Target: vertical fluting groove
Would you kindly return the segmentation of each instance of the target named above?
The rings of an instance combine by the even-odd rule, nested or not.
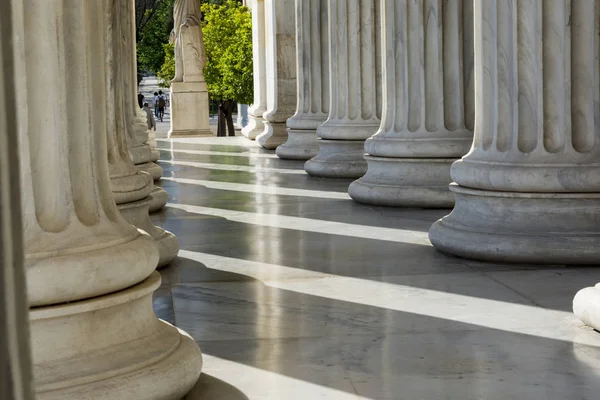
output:
[[[380,120],[383,106],[382,83],[382,42],[380,37],[382,21],[381,16],[381,0],[374,0],[373,11],[374,29],[371,30],[371,35],[374,45],[375,50],[372,57],[374,69],[372,86],[374,90],[374,96],[373,103],[374,105],[372,118]]]
[[[393,24],[390,24],[390,21],[395,15],[394,5],[387,0],[382,0],[382,18],[384,21],[384,28],[382,29],[381,36],[384,57],[382,61],[385,66],[383,73],[383,87],[384,105],[380,129],[385,132],[389,131],[394,119],[396,100],[395,102],[394,89],[396,85],[396,75],[394,69],[390,70],[388,69],[391,65],[393,68],[395,61],[395,54],[393,46],[395,39],[395,32]],[[392,64],[389,60],[393,60]]]
[[[382,87],[384,100],[386,115],[382,115],[386,132],[401,132],[407,130],[408,80],[407,29],[408,0],[386,0],[387,8],[381,10],[382,16],[386,21],[385,27],[386,31],[383,36],[382,43],[386,55],[383,61],[386,65],[384,72],[393,71],[393,74],[382,77]],[[392,43],[387,42],[391,37]]]
[[[362,76],[365,66],[361,64],[361,57],[364,50],[360,48],[361,44],[361,3],[366,0],[347,0],[348,5],[347,14],[340,14],[341,17],[347,15],[347,18],[342,18],[347,30],[347,34],[346,38],[342,38],[343,44],[338,50],[347,54],[347,67],[343,68],[346,88],[348,93],[347,104],[347,117],[351,120],[356,120],[360,115],[362,85],[364,85],[365,76]],[[351,77],[358,78],[359,82],[353,82]]]
[[[475,114],[473,147],[487,150],[491,147],[497,127],[496,123],[498,112],[496,100],[500,104],[499,91],[499,84],[501,77],[498,70],[499,47],[498,38],[501,34],[498,30],[498,24],[501,13],[500,4],[486,0],[474,0],[474,19],[479,22],[475,24],[474,43]]]
[[[311,7],[307,12],[310,22],[310,28],[307,37],[308,44],[307,49],[307,53],[310,63],[310,74],[309,87],[310,101],[307,110],[313,114],[321,113],[322,109],[321,105],[322,101],[321,94],[321,73],[320,69],[321,63],[320,42],[321,44],[320,28],[321,0],[311,0]]]
[[[347,89],[348,59],[345,50],[345,40],[350,40],[347,36],[347,16],[346,11],[348,4],[344,1],[330,0],[331,7],[337,11],[332,13],[330,23],[331,40],[330,45],[333,58],[332,62],[337,64],[332,69],[334,75],[331,76],[331,92],[336,94],[332,98],[332,108],[335,107],[336,115],[336,119],[343,119],[347,114],[347,97],[339,95],[342,93],[347,93]]]
[[[562,0],[544,0],[543,7],[543,104],[544,116],[543,139],[544,148],[548,151],[554,153],[563,149],[565,144],[565,131],[571,131],[566,122],[566,116],[569,112],[567,106],[570,95],[568,82],[569,78],[566,72],[566,61],[570,55],[566,53],[567,19],[565,8],[568,1]]]
[[[118,125],[117,116],[118,110],[115,90],[116,90],[115,64],[114,43],[115,28],[114,17],[113,0],[107,0],[110,2],[109,7],[106,9],[105,22],[106,45],[107,44],[105,57],[106,65],[106,71],[107,75],[106,80],[107,133],[107,152],[109,165],[116,165],[120,160],[121,156],[117,142],[117,133]]]
[[[59,99],[64,98],[64,81],[68,75],[66,66],[63,58],[62,41],[65,35],[62,19],[58,13],[63,6],[58,0],[25,0],[24,7],[26,11],[24,17],[25,32],[39,32],[39,36],[29,34],[25,35],[27,87],[28,109],[28,138],[30,155],[31,175],[36,218],[41,228],[49,232],[60,232],[68,226],[72,210],[71,191],[65,190],[70,184],[65,118],[66,104]],[[51,94],[54,101],[48,101],[48,96],[41,96],[40,93]],[[57,168],[46,168],[52,164]],[[39,60],[44,60],[43,66]]]
[[[107,91],[107,73],[112,75],[112,71],[108,70],[105,61],[105,56],[107,52],[107,36],[103,33],[106,26],[106,16],[109,0],[99,0],[87,3],[89,7],[87,21],[89,28],[85,30],[88,36],[88,40],[89,74],[91,78],[91,100],[89,104],[92,125],[91,130],[93,138],[93,153],[92,158],[95,169],[95,181],[97,189],[97,196],[100,201],[103,213],[110,221],[116,221],[119,217],[113,198],[109,176],[109,167],[103,155],[107,153]],[[109,127],[114,130],[114,125]]]
[[[462,0],[446,0],[440,10],[442,14],[443,34],[440,48],[442,52],[443,60],[441,67],[443,66],[443,124],[447,130],[452,131],[465,127],[464,118],[464,90],[462,70],[463,64],[463,53],[462,40],[463,36],[462,19]]]
[[[423,0],[408,0],[408,10],[407,8],[408,19],[407,23],[408,29],[407,48],[408,92],[408,119],[407,126],[409,131],[417,131],[421,128],[424,116],[424,111],[422,106],[424,98],[424,74],[423,70],[424,58],[424,49],[422,45],[424,34],[424,29]]]
[[[320,76],[320,82],[321,110],[325,115],[329,114],[331,93],[330,90],[330,73],[329,62],[330,64],[329,53],[329,43],[331,39],[329,32],[329,22],[330,6],[328,0],[320,0],[321,5],[320,24],[320,30],[321,34],[320,39],[319,53],[321,62],[319,66]]]
[[[361,0],[360,15],[360,58],[361,62],[360,69],[360,75],[355,75],[361,77],[360,81],[361,91],[358,107],[363,120],[368,120],[375,117],[376,99],[376,48],[375,27],[376,23],[375,14],[375,0]]]
[[[495,43],[493,51],[494,63],[494,88],[486,87],[486,91],[490,90],[489,97],[487,92],[483,94],[486,104],[481,112],[490,112],[487,110],[495,110],[493,115],[488,115],[489,119],[485,121],[484,132],[487,145],[491,144],[495,136],[497,150],[503,152],[507,151],[513,146],[513,142],[517,139],[518,129],[518,112],[517,108],[519,92],[517,70],[517,56],[518,52],[517,33],[517,0],[504,0],[497,2],[497,18],[490,13],[489,18],[494,20],[495,32],[491,34]],[[497,100],[497,108],[494,104]],[[489,11],[493,12],[490,6]]]
[[[543,72],[541,56],[539,51],[542,38],[541,4],[542,0],[517,0],[518,42],[517,50],[518,56],[518,80],[519,86],[518,119],[519,124],[518,135],[518,149],[524,153],[529,153],[536,149],[540,140],[543,139],[543,97],[542,88]]]
[[[444,102],[443,83],[441,46],[442,34],[440,0],[424,0],[425,34],[422,44],[424,51],[424,83],[425,95],[423,124],[426,131],[433,132],[442,129],[443,125],[443,116]]]
[[[96,199],[96,175],[94,169],[94,165],[90,160],[95,158],[94,136],[97,134],[93,116],[93,101],[97,100],[92,96],[91,89],[92,82],[103,81],[103,77],[94,76],[92,80],[88,38],[76,32],[86,32],[86,18],[90,4],[76,0],[64,0],[65,9],[63,15],[65,23],[65,32],[64,41],[68,67],[66,79],[67,132],[67,136],[69,151],[68,156],[72,186],[74,208],[78,219],[84,224],[90,226],[99,221],[98,206]],[[94,104],[100,108],[104,105]],[[98,31],[93,34],[98,35]]]
[[[301,69],[297,79],[297,109],[300,114],[306,113],[309,108],[310,100],[310,67],[308,58],[305,53],[309,48],[307,37],[310,35],[310,25],[306,17],[306,13],[310,11],[312,0],[296,0],[296,12],[295,16],[296,20],[296,28],[297,64]]]
[[[578,152],[588,152],[594,147],[598,133],[599,98],[598,93],[598,31],[598,1],[571,1],[571,25],[572,51],[571,55],[572,75],[572,93],[571,98],[572,134],[571,138],[573,149]]]
[[[463,80],[464,90],[463,94],[464,98],[464,118],[466,127],[471,131],[474,131],[475,108],[474,71],[474,12],[473,8],[474,4],[472,0],[461,0],[463,9],[462,20],[462,29],[463,35],[462,39],[463,57]]]

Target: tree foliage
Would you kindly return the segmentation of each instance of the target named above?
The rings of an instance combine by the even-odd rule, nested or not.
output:
[[[157,74],[160,79],[158,84],[162,87],[170,87],[170,81],[175,75],[175,66],[174,45],[169,43],[163,44],[164,58],[164,62],[161,68]]]
[[[135,4],[136,18],[136,32],[137,46],[138,70],[155,73],[160,70],[165,61],[165,55],[164,44],[169,43],[169,38],[173,25],[173,20],[172,13],[174,0],[136,0]]]
[[[252,47],[252,19],[248,8],[239,4],[237,0],[225,0],[223,5],[206,3],[201,6],[204,18],[203,31],[204,42],[207,60],[204,70],[205,77],[211,99],[230,100],[244,104],[251,104],[253,100],[253,70]]]

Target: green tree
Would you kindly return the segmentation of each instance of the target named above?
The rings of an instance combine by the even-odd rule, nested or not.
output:
[[[173,20],[172,13],[174,0],[136,0],[136,30],[138,70],[155,73],[160,70],[165,61],[165,54],[164,44],[169,43],[169,38],[173,25]]]
[[[170,81],[175,75],[175,66],[174,45],[169,43],[166,44],[163,44],[164,58],[164,62],[157,74],[160,79],[159,86],[164,87],[170,87]]]
[[[225,136],[226,127],[230,136],[235,135],[232,114],[235,103],[248,104],[253,103],[253,70],[252,47],[252,21],[249,9],[236,0],[222,0],[223,4],[214,4],[206,3],[202,5],[202,10],[204,19],[203,28],[203,36],[207,60],[204,71],[210,97],[220,102],[219,107],[218,136]]]

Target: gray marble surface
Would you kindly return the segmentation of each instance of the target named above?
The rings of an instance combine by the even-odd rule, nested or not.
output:
[[[481,263],[440,255],[427,240],[427,230],[446,210],[397,209],[358,205],[345,196],[349,180],[317,180],[292,171],[302,171],[302,162],[283,161],[243,138],[205,138],[158,142],[166,178],[160,183],[169,193],[171,203],[160,213],[153,215],[154,223],[175,233],[182,243],[179,257],[168,267],[160,270],[164,280],[154,299],[157,315],[189,332],[200,345],[204,355],[203,376],[186,400],[343,399],[397,400],[401,399],[570,400],[597,399],[600,388],[600,334],[584,326],[571,312],[571,302],[576,291],[600,280],[600,268],[565,268],[559,265],[542,267]]]

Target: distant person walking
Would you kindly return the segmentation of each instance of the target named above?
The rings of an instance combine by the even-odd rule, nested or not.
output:
[[[144,96],[141,91],[139,91],[137,96],[138,98],[138,104],[140,108],[143,108],[143,104]]]
[[[143,104],[143,109],[146,113],[147,119],[147,126],[149,130],[153,130],[156,131],[156,122],[152,111],[149,106],[147,102]]]
[[[154,97],[154,114],[157,119],[159,115],[158,112],[158,96],[159,96],[158,92],[155,92],[153,93]]]
[[[166,96],[163,94],[162,90],[159,90],[158,95],[158,102],[157,100],[158,108],[158,117],[161,123],[162,122],[163,122],[165,108],[166,106]]]

